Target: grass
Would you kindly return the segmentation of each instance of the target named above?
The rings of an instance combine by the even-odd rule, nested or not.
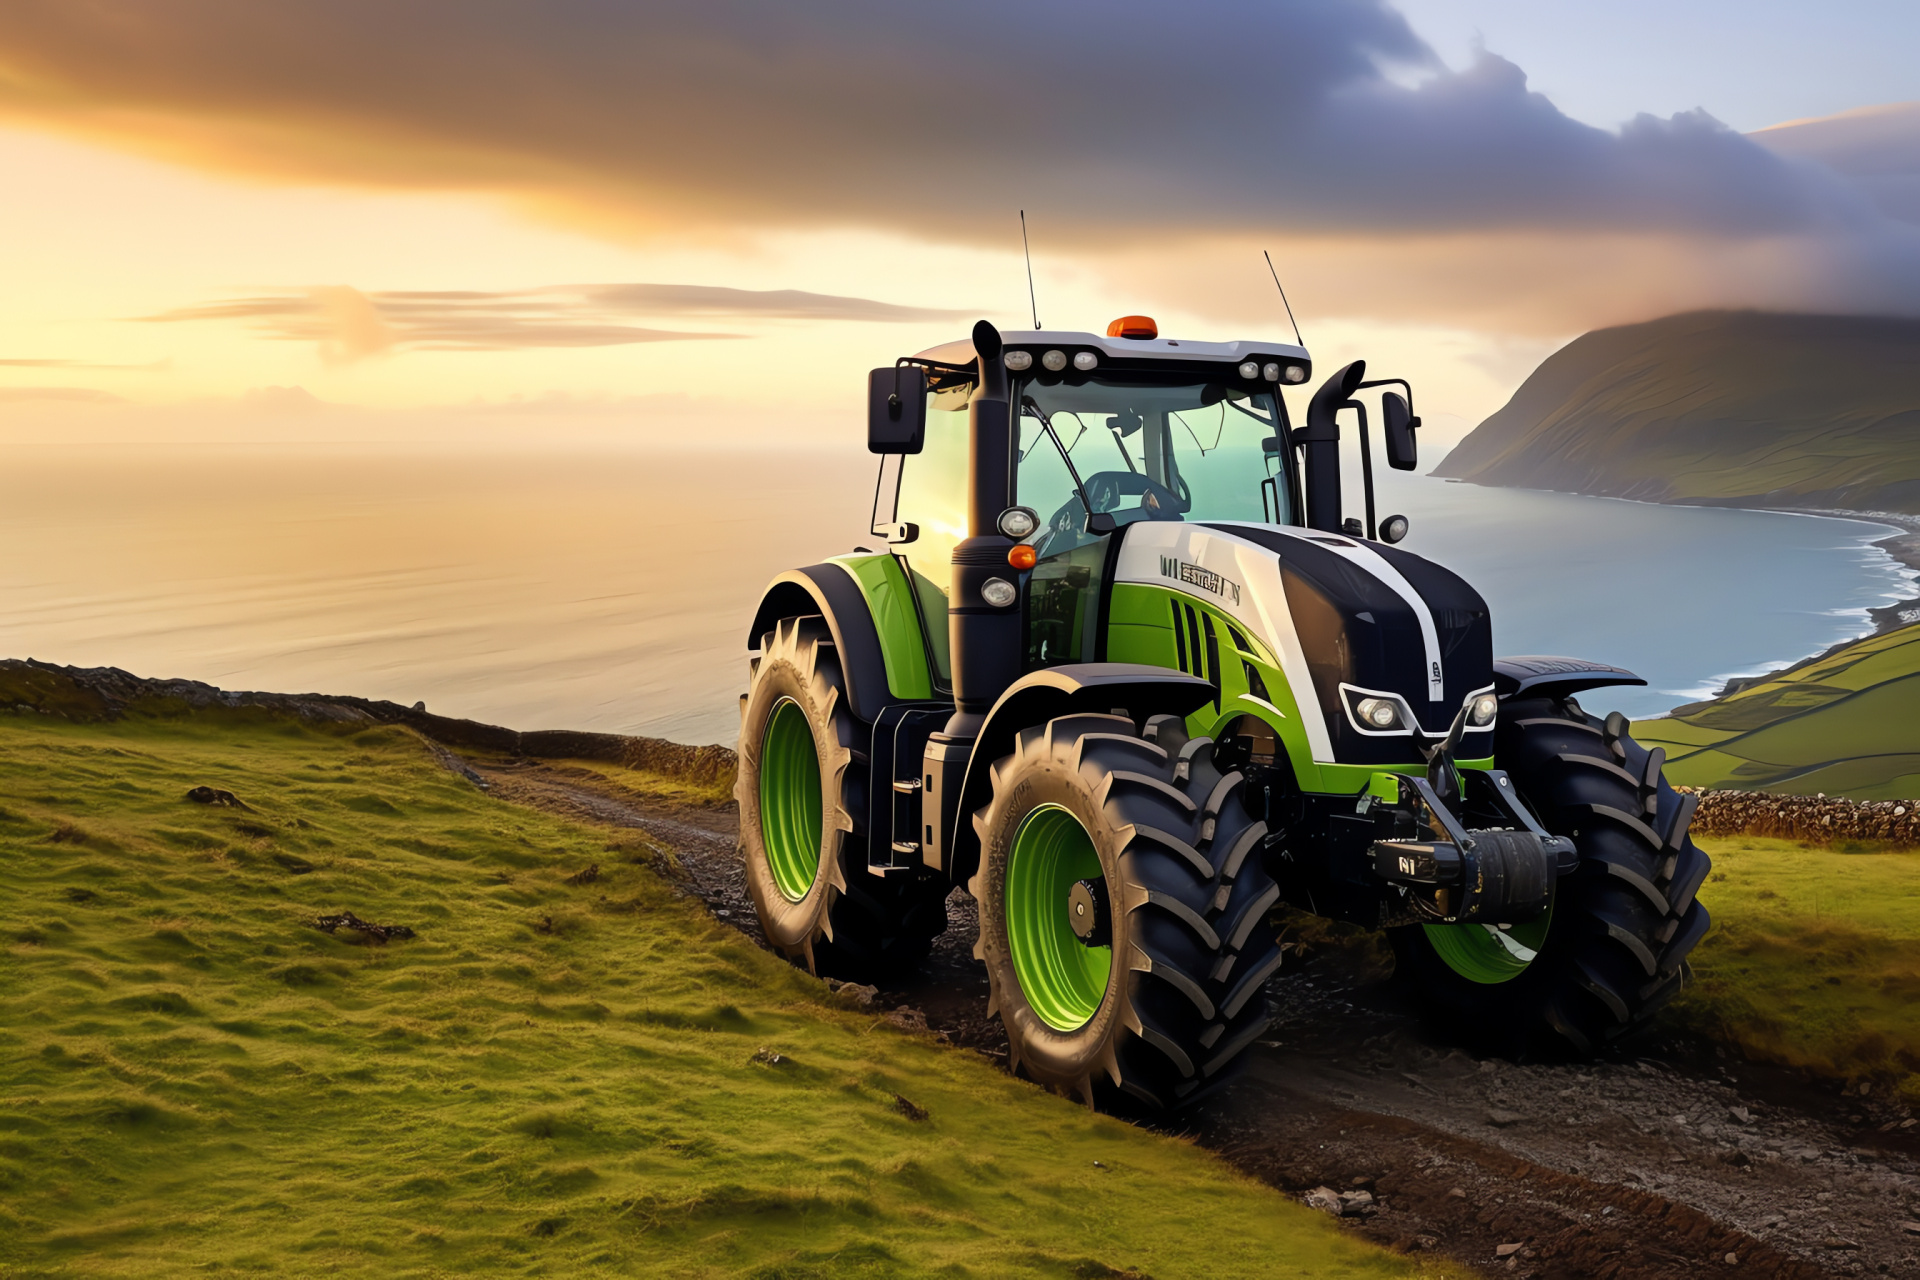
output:
[[[1638,722],[1632,730],[1637,741],[1667,750],[1667,775],[1675,784],[1839,796],[1861,801],[1920,798],[1920,624],[1863,638],[1722,698],[1678,708],[1669,717]]]
[[[1871,1079],[1895,1085],[1910,1101],[1920,1103],[1920,851],[1889,852],[1845,844],[1826,849],[1772,838],[1700,838],[1715,867],[1700,893],[1716,923],[1692,957],[1696,979],[1675,1005],[1675,1014],[1696,1028],[1736,1045],[1750,1056],[1855,1081]]]
[[[1000,1276],[1401,1276],[1457,1272],[1382,1252],[1187,1143],[1100,1117],[1011,1078],[988,1063],[836,1005],[821,984],[761,951],[674,890],[659,852],[492,799],[436,765],[408,731],[317,729],[247,711],[97,724],[1,713],[0,717],[0,1270],[12,1275],[133,1275],[225,1270],[346,1275]],[[313,928],[315,917],[341,911],[416,930],[415,939],[372,946]],[[199,783],[232,790],[249,809],[210,808],[182,798]]]

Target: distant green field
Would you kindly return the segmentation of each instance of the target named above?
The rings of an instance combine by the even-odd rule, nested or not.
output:
[[[1920,624],[1861,639],[1810,663],[1726,697],[1677,709],[1670,717],[1637,722],[1632,730],[1638,741],[1667,750],[1667,775],[1678,785],[1840,796],[1859,801],[1920,798]]]
[[[1736,837],[1700,839],[1715,868],[1699,895],[1714,917],[1714,927],[1691,958],[1696,977],[1674,1006],[1674,1015],[1758,1058],[1854,1080],[1871,1079],[1897,1086],[1911,1102],[1920,1103],[1920,851],[1854,853],[1778,840]]]
[[[664,852],[493,800],[438,766],[406,730],[320,731],[250,711],[96,724],[0,713],[0,1270],[9,1274],[166,1275],[233,1269],[290,1274],[758,1276],[1395,1276],[1457,1274],[1445,1264],[1389,1256],[1190,1145],[1104,1118],[1010,1078],[990,1064],[834,1004],[823,986],[760,950],[673,889]],[[343,910],[419,931],[415,939],[368,946],[313,928],[314,917]],[[208,808],[182,798],[198,783],[232,789],[251,809]]]

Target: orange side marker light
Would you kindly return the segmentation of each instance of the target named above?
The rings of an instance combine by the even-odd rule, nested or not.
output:
[[[1012,546],[1007,555],[1007,562],[1012,568],[1022,571],[1033,569],[1037,563],[1038,556],[1035,547],[1025,543]]]

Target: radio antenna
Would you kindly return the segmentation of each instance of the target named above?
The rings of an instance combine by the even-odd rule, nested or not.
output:
[[[1032,308],[1035,331],[1041,330],[1041,324],[1037,312],[1037,300],[1035,295],[1030,251],[1023,208],[1020,212],[1023,246],[1029,283],[1030,301]]]
[[[1284,291],[1268,252],[1263,249],[1263,254],[1287,312],[1291,324],[1295,332],[1297,344],[1304,349],[1304,342]]]

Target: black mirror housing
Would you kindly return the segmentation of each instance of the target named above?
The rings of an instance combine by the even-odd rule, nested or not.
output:
[[[1415,436],[1421,420],[1412,415],[1408,400],[1395,392],[1386,392],[1382,397],[1384,441],[1389,465],[1394,469],[1409,471],[1417,468],[1417,444]]]
[[[924,369],[908,366],[894,366],[872,370],[869,380],[868,449],[873,454],[917,454],[923,449],[926,417],[926,377]]]

